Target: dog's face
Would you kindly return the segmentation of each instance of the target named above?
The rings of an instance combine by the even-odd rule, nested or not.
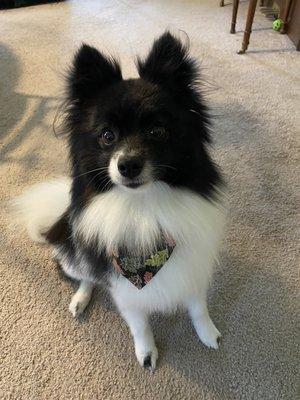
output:
[[[89,142],[89,162],[88,169],[104,168],[98,171],[99,181],[106,176],[106,181],[132,189],[137,188],[157,180],[164,179],[167,170],[175,170],[176,159],[181,156],[176,151],[176,141],[172,140],[178,135],[171,135],[176,127],[172,113],[171,99],[156,85],[140,79],[117,82],[105,90],[96,98],[92,106],[93,111],[87,117],[87,123],[92,125],[91,129],[86,134],[86,138]],[[82,150],[84,153],[87,148],[86,144]]]
[[[154,181],[164,181],[171,185],[186,185],[192,180],[200,181],[198,176],[207,175],[207,155],[204,144],[209,141],[206,110],[195,87],[197,72],[195,61],[188,56],[187,49],[170,34],[166,33],[154,43],[153,47],[145,61],[138,60],[139,79],[123,80],[119,66],[115,60],[106,57],[93,48],[83,45],[75,57],[73,69],[69,78],[69,96],[71,103],[68,120],[70,127],[70,144],[74,170],[74,177],[80,177],[95,190],[103,192],[110,189],[113,184],[133,190],[144,187]]]

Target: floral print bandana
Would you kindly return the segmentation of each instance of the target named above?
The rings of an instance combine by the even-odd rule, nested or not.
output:
[[[162,239],[160,245],[156,248],[155,252],[143,257],[131,256],[126,255],[126,252],[122,251],[112,253],[112,263],[116,271],[125,277],[134,285],[139,289],[141,289],[148,283],[149,283],[170,257],[176,244],[174,240],[168,236],[168,237],[162,233]]]

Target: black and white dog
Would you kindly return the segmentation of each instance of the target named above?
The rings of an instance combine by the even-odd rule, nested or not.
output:
[[[182,306],[188,310],[199,338],[206,346],[217,349],[220,334],[209,317],[206,302],[206,296],[224,227],[223,182],[207,151],[210,141],[209,116],[198,87],[199,79],[197,62],[189,55],[188,48],[168,32],[155,41],[149,54],[144,60],[138,59],[137,64],[139,79],[123,80],[119,63],[89,46],[83,44],[76,55],[68,79],[68,105],[66,123],[72,167],[72,178],[43,183],[27,190],[16,202],[26,223],[30,236],[37,241],[45,241],[53,245],[55,256],[66,274],[81,283],[68,308],[76,316],[82,312],[89,302],[94,285],[101,283],[106,284],[118,309],[129,326],[134,340],[136,356],[141,365],[154,371],[158,354],[148,320],[150,313],[170,311]]]

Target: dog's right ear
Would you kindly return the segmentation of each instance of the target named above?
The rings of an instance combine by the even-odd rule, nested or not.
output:
[[[122,80],[121,68],[117,61],[113,58],[109,56],[105,56],[93,47],[83,44],[75,55],[72,67],[68,78],[69,98],[72,101],[76,101],[83,102],[95,98],[99,93],[103,89],[114,83]]]
[[[198,77],[198,65],[195,59],[190,56],[188,46],[184,44],[177,38],[167,31],[156,40],[155,41],[147,57],[143,60],[139,58],[137,60],[137,66],[140,77],[151,82],[159,84],[166,87],[170,90],[188,91],[197,83]]]

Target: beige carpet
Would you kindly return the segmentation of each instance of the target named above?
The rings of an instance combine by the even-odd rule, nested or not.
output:
[[[299,205],[299,160],[296,155],[299,142],[299,82],[300,60],[288,38],[273,31],[270,23],[257,11],[249,54],[240,57],[235,53],[240,47],[247,3],[241,3],[236,36],[229,34],[231,5],[219,9],[219,0],[143,0],[84,0],[0,12],[0,141],[1,195],[0,234],[0,299],[1,337],[0,398],[20,400],[85,399],[217,399],[278,400],[296,399],[299,352],[299,259],[297,255],[297,229]],[[61,279],[50,259],[50,249],[31,243],[24,233],[16,232],[9,225],[7,200],[21,192],[27,185],[67,173],[65,142],[54,138],[51,126],[62,89],[62,74],[79,42],[84,41],[119,54],[126,77],[135,73],[132,57],[137,53],[145,53],[154,37],[167,27],[174,30],[182,29],[190,35],[193,53],[201,57],[205,79],[213,84],[206,89],[215,118],[215,158],[221,165],[230,187],[230,217],[227,236],[221,256],[221,270],[216,275],[210,298],[210,309],[213,318],[223,335],[223,344],[219,352],[204,348],[198,341],[187,317],[181,314],[153,318],[153,326],[160,354],[158,369],[153,376],[142,370],[136,362],[129,332],[108,298],[99,290],[95,295],[91,305],[80,321],[74,320],[68,311],[68,304],[75,287],[71,282]]]

